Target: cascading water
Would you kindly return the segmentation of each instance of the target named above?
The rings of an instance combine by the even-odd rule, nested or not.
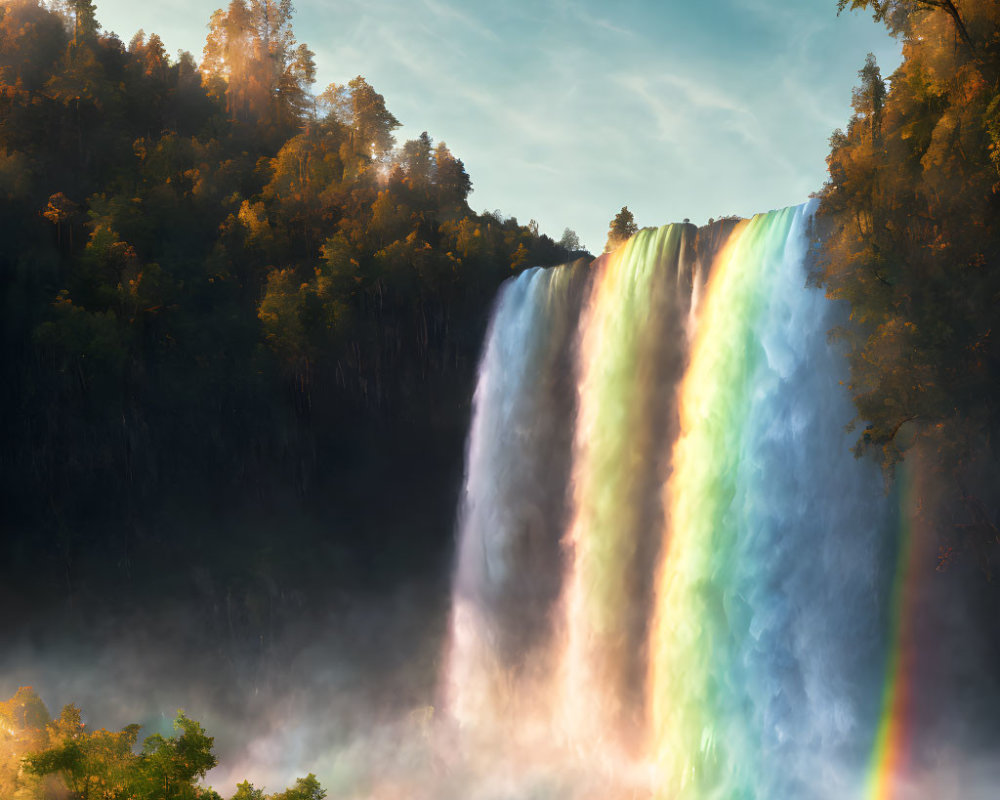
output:
[[[468,454],[444,691],[445,711],[468,736],[501,731],[505,746],[533,753],[554,771],[600,772],[600,783],[508,789],[483,796],[531,795],[789,799],[862,797],[885,701],[898,524],[895,498],[885,496],[877,469],[852,457],[844,427],[854,414],[843,381],[847,365],[826,335],[844,312],[806,285],[811,209],[805,206],[754,217],[731,230],[719,252],[704,233],[684,224],[644,231],[592,265],[528,271],[506,284],[498,300],[481,366]]]
[[[454,716],[470,724],[483,717],[496,718],[515,697],[510,694],[510,674],[528,667],[528,655],[549,634],[548,614],[559,591],[562,562],[558,540],[549,535],[563,526],[566,513],[564,492],[550,490],[553,485],[565,485],[568,476],[572,430],[565,421],[574,417],[575,399],[571,348],[588,274],[583,263],[554,270],[530,269],[504,286],[498,299],[480,369],[467,457],[466,490],[460,516],[461,533],[453,601],[453,639],[445,701]]]
[[[895,526],[877,469],[852,457],[842,426],[853,416],[849,398],[838,384],[846,369],[825,338],[838,312],[818,291],[804,289],[808,209],[800,207],[757,217],[737,229],[715,262],[680,396],[680,434],[673,446],[673,471],[664,495],[667,522],[657,591],[651,663],[652,756],[656,761],[658,795],[671,798],[785,798],[858,796],[849,776],[862,774],[879,704],[887,576],[878,570],[887,559],[872,552]],[[832,764],[847,767],[846,773],[817,780]]]
[[[673,395],[686,351],[686,325],[696,268],[691,256],[695,228],[675,225],[641,232],[595,266],[593,284],[582,312],[578,346],[578,403],[570,491],[573,514],[565,537],[569,560],[560,621],[562,638],[559,692],[563,725],[576,742],[608,748],[623,744],[641,727],[646,640],[652,576],[663,513],[657,497],[664,479],[669,454],[663,446],[674,427]]]

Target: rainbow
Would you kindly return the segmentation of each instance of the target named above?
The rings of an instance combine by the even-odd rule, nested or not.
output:
[[[847,421],[852,411],[837,378],[843,369],[824,337],[836,310],[817,293],[804,290],[811,208],[799,207],[757,216],[738,225],[713,263],[678,401],[679,433],[672,447],[672,473],[663,493],[664,529],[650,637],[649,678],[649,746],[658,796],[673,800],[711,796],[749,798],[802,797],[815,790],[813,769],[828,769],[850,747],[849,734],[822,728],[836,709],[850,709],[856,736],[879,689],[869,686],[839,700],[828,693],[831,681],[843,679],[829,668],[843,659],[836,644],[817,630],[826,617],[848,613],[871,621],[858,639],[876,662],[885,637],[872,617],[880,596],[849,594],[806,561],[857,525],[865,514],[853,514],[823,495],[844,475],[853,475],[859,497],[880,515],[875,533],[890,526],[894,508],[860,487],[863,482],[877,483],[876,473],[853,463],[836,420]],[[830,780],[842,782],[841,797],[857,793],[848,769]],[[806,627],[795,613],[815,621]],[[815,753],[802,743],[816,739]],[[810,598],[809,585],[820,594]]]
[[[911,634],[907,626],[909,608],[913,605],[915,564],[912,521],[908,512],[912,507],[913,481],[912,469],[907,467],[898,471],[902,512],[900,521],[899,544],[896,572],[890,603],[890,644],[886,662],[883,696],[865,792],[865,800],[894,800],[897,796],[896,786],[900,775],[904,773],[909,742],[909,718],[912,699],[911,673],[912,651]]]
[[[680,435],[673,448],[673,477],[668,483],[665,501],[668,523],[661,571],[657,583],[657,602],[651,649],[651,715],[660,796],[673,798],[698,797],[719,783],[740,778],[721,774],[738,768],[733,761],[717,721],[723,688],[715,677],[726,671],[726,642],[712,624],[720,625],[718,603],[724,599],[718,587],[719,572],[730,569],[723,557],[732,551],[741,521],[731,513],[742,449],[741,442],[755,362],[763,356],[751,337],[776,271],[767,254],[783,255],[781,247],[800,211],[791,208],[773,215],[759,216],[738,226],[713,266],[688,368],[679,390]]]
[[[654,433],[663,410],[650,402],[646,383],[656,381],[655,373],[665,365],[658,352],[667,333],[662,326],[680,318],[671,306],[678,295],[660,273],[660,265],[678,263],[686,227],[676,225],[641,231],[597,265],[591,290],[581,314],[579,346],[578,409],[571,483],[573,512],[565,542],[571,561],[565,599],[565,638],[562,662],[565,724],[576,735],[601,736],[618,723],[624,686],[628,680],[628,659],[638,642],[630,641],[629,622],[639,601],[633,594],[635,563],[647,522],[642,503],[651,463],[661,456],[661,446]]]

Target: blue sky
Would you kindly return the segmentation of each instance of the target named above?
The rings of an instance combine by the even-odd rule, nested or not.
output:
[[[851,90],[867,52],[874,52],[887,76],[899,62],[899,46],[867,14],[836,14],[836,0],[623,0],[613,2],[570,0],[296,0],[295,34],[317,54],[318,90],[361,74],[385,96],[387,106],[401,121],[400,141],[426,130],[464,160],[475,187],[469,203],[477,210],[498,209],[525,222],[534,217],[543,231],[558,239],[565,227],[573,228],[594,252],[602,248],[609,220],[626,204],[643,227],[688,218],[697,223],[728,214],[746,215],[804,201],[824,181],[827,138],[849,117]],[[168,50],[189,49],[199,60],[210,15],[223,0],[164,0],[144,4],[129,0],[96,0],[100,22],[127,42],[139,28],[160,34]]]

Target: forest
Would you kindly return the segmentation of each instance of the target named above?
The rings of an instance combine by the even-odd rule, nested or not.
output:
[[[472,182],[460,157],[427,133],[398,144],[399,121],[362,75],[316,92],[314,55],[293,33],[291,0],[235,0],[212,15],[201,60],[184,51],[171,58],[158,35],[139,33],[127,44],[101,28],[92,0],[8,0],[0,6],[0,431],[0,504],[4,549],[0,600],[10,618],[29,618],[53,635],[86,640],[96,617],[110,631],[186,618],[184,640],[255,688],[280,680],[283,629],[310,630],[330,609],[393,586],[405,573],[426,576],[433,604],[444,605],[456,503],[479,350],[498,286],[527,268],[590,258],[569,228],[557,240],[499,211],[472,211]],[[818,256],[811,282],[851,307],[850,323],[831,332],[849,351],[858,457],[878,459],[888,481],[917,447],[934,451],[944,499],[939,521],[941,568],[969,553],[989,581],[1000,567],[1000,269],[1000,7],[991,0],[831,0],[831,12],[868,12],[903,44],[903,65],[885,77],[872,55],[860,70],[849,123],[830,137],[829,180],[818,192]],[[173,800],[220,797],[200,782],[218,760],[206,729],[180,712],[172,735],[92,729],[74,704],[53,718],[36,692],[25,686],[0,706],[0,797],[19,800],[121,798]],[[266,800],[319,800],[327,795],[312,773]],[[625,207],[610,225],[609,248],[636,232]],[[265,800],[264,791],[244,782],[231,800]]]
[[[363,76],[313,95],[314,66],[308,46],[295,43],[289,2],[236,2],[213,16],[200,67],[188,52],[171,60],[158,36],[139,34],[127,45],[101,30],[90,1],[48,5],[18,0],[0,7],[0,190],[2,331],[2,502],[10,564],[2,601],[12,607],[50,603],[94,610],[112,593],[185,596],[193,589],[177,576],[223,552],[234,575],[254,569],[268,543],[243,537],[237,552],[225,535],[203,536],[227,509],[244,507],[248,519],[298,514],[301,522],[287,526],[282,555],[268,554],[272,584],[363,584],[392,576],[387,551],[405,565],[444,548],[420,541],[434,532],[410,530],[409,507],[436,521],[451,513],[454,490],[421,483],[421,476],[458,473],[476,356],[492,297],[500,281],[528,266],[564,262],[581,253],[571,230],[561,244],[499,212],[474,213],[466,202],[473,186],[460,158],[426,134],[397,146],[393,132],[400,124]],[[344,521],[317,545],[315,526],[331,518]],[[404,492],[386,505],[375,500],[387,483]],[[309,574],[321,560],[325,573]]]
[[[855,453],[876,457],[889,473],[916,446],[933,452],[946,499],[939,524],[943,566],[959,552],[972,553],[990,579],[1000,565],[1000,486],[997,462],[1000,457],[1000,344],[997,333],[1000,316],[1000,79],[1000,9],[995,2],[935,0],[838,0],[839,10],[869,9],[903,45],[903,63],[887,82],[871,55],[860,71],[849,125],[830,136],[829,179],[820,194],[820,218],[828,227],[815,280],[831,297],[849,302],[852,322],[830,333],[847,342],[852,377],[851,390],[862,429]]]

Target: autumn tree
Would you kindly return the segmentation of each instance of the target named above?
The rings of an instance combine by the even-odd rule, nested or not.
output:
[[[25,118],[11,113],[33,97],[33,93],[40,91],[53,72],[56,60],[64,54],[67,41],[67,35],[60,17],[33,0],[13,0],[0,5],[0,83],[5,89],[0,95],[0,138],[8,144],[15,143],[9,138],[13,135],[31,135],[34,131],[21,129]]]
[[[36,776],[56,776],[62,781],[72,800],[96,800],[106,798],[128,798],[136,800],[211,800],[219,795],[196,784],[217,762],[212,750],[214,740],[206,734],[202,726],[180,712],[174,724],[177,734],[169,738],[158,734],[146,738],[139,754],[134,752],[141,726],[130,725],[117,732],[102,730],[89,730],[78,707],[68,704],[57,719],[47,725],[47,745],[24,756],[25,771]]]
[[[213,14],[203,53],[202,70],[213,92],[224,95],[228,112],[235,121],[264,123],[288,132],[309,107],[309,88],[315,80],[315,67],[312,53],[307,46],[297,44],[291,26],[293,10],[291,0],[233,0],[226,10],[219,9]]]
[[[954,0],[837,0],[838,14],[846,9],[854,10],[861,9],[871,10],[875,21],[885,23],[891,32],[898,35],[907,31],[911,21],[910,17],[914,12],[927,11],[937,11],[946,14],[953,24],[955,33],[971,52],[975,49],[963,16]]]
[[[992,440],[1000,430],[991,388],[1000,377],[995,340],[997,273],[989,267],[1000,255],[997,170],[992,157],[1000,143],[990,125],[1000,100],[997,90],[998,52],[983,49],[977,62],[946,44],[955,17],[941,3],[857,3],[851,7],[870,6],[903,38],[904,59],[887,93],[873,57],[869,56],[854,94],[854,114],[846,132],[837,132],[831,140],[830,180],[823,192],[821,214],[833,222],[821,278],[831,295],[851,302],[856,327],[843,333],[851,339],[855,398],[867,427],[858,446],[879,448],[886,466],[896,462],[906,448],[899,436],[908,426],[921,433],[938,435],[957,446],[980,433]],[[962,6],[969,29],[983,31],[1000,26],[1000,12],[993,4],[968,2]]]
[[[33,789],[31,776],[25,775],[22,765],[23,758],[44,748],[47,741],[46,728],[50,721],[50,716],[43,702],[31,687],[21,687],[9,700],[0,703],[0,797],[14,797],[34,798],[36,794]]]
[[[96,10],[93,0],[70,0],[67,4],[73,15],[73,39],[75,44],[80,45],[85,41],[96,36],[100,26],[96,18]]]
[[[72,247],[73,220],[78,216],[79,206],[68,198],[60,191],[50,197],[42,216],[56,227],[57,233],[57,241],[61,244],[63,229],[67,229],[69,246]]]
[[[610,252],[618,247],[626,241],[638,231],[632,212],[626,206],[621,209],[611,222],[605,247],[605,252]]]
[[[849,302],[851,321],[832,333],[847,344],[859,434],[854,452],[874,454],[890,477],[895,466],[917,447],[937,466],[942,508],[950,509],[940,522],[941,531],[955,530],[989,573],[1000,534],[996,526],[1000,445],[1000,409],[995,388],[1000,384],[1000,270],[1000,81],[1000,6],[991,2],[839,2],[839,8],[870,8],[903,43],[903,61],[886,88],[873,57],[868,56],[853,98],[854,113],[846,129],[830,137],[829,179],[822,192],[818,219],[825,232],[817,280],[831,297]]]

